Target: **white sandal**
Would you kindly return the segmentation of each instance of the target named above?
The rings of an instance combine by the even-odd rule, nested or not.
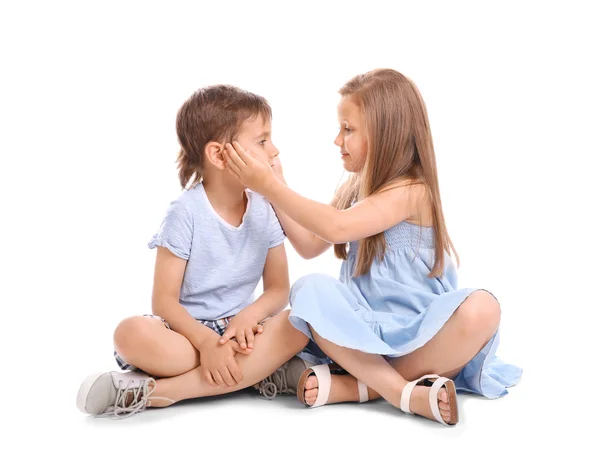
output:
[[[412,414],[409,404],[412,392],[415,386],[420,385],[431,387],[429,394],[429,405],[435,419],[442,424],[447,426],[456,425],[458,422],[458,411],[456,390],[454,382],[450,379],[433,374],[425,375],[418,379],[407,384],[402,392],[400,405],[400,409],[407,414]],[[444,421],[439,410],[438,399],[438,391],[445,386],[448,396],[448,403],[450,406],[450,423]]]
[[[327,403],[329,397],[331,386],[331,373],[344,373],[345,371],[336,364],[324,364],[310,367],[303,372],[299,379],[297,389],[297,396],[299,401],[306,406],[312,408],[321,406]],[[317,398],[314,404],[310,405],[305,402],[305,386],[308,379],[313,373],[318,381],[318,389]],[[357,380],[359,395],[359,404],[368,401],[368,387],[363,383]]]

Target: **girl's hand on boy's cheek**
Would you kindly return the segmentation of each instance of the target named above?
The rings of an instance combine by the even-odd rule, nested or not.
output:
[[[226,144],[225,157],[225,165],[229,172],[233,175],[245,186],[257,192],[262,193],[264,188],[269,180],[269,178],[274,178],[273,171],[268,163],[264,163],[257,159],[250,153],[246,152],[242,146],[238,143],[234,141],[233,145],[228,143]]]
[[[282,165],[279,156],[276,156],[273,161],[273,164],[272,169],[275,174],[275,175],[280,181],[284,182],[283,172],[282,169]]]

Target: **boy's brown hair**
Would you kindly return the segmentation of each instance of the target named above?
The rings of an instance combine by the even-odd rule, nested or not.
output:
[[[265,98],[231,85],[214,85],[199,89],[188,98],[178,111],[176,121],[176,130],[181,149],[177,157],[178,173],[180,184],[183,189],[197,185],[202,179],[204,163],[204,152],[206,144],[212,141],[223,143],[232,141],[245,121],[261,115],[265,120],[272,118],[271,108]]]

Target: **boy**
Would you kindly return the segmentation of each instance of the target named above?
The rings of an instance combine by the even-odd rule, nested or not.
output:
[[[217,85],[199,89],[178,110],[176,128],[181,149],[178,158],[179,181],[184,191],[170,206],[158,232],[149,243],[149,248],[157,248],[151,315],[130,317],[122,321],[114,332],[115,357],[119,366],[128,372],[108,372],[89,376],[81,385],[77,398],[77,406],[82,412],[97,415],[129,416],[150,407],[163,407],[184,399],[228,393],[254,385],[262,392],[294,392],[293,388],[279,391],[273,382],[296,384],[299,376],[308,365],[295,355],[307,345],[308,338],[289,323],[286,307],[289,294],[289,281],[283,231],[269,202],[263,197],[246,189],[226,170],[223,154],[226,143],[237,140],[261,160],[272,165],[279,153],[271,140],[271,109],[265,98],[229,85]],[[264,292],[254,301],[253,292],[262,276]]]

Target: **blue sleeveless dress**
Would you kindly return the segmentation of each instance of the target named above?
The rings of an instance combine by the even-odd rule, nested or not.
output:
[[[331,362],[313,341],[309,325],[324,338],[340,346],[393,358],[409,354],[422,346],[432,339],[466,298],[477,289],[469,288],[458,289],[456,269],[448,254],[443,274],[436,278],[429,278],[435,255],[433,229],[403,222],[385,232],[387,248],[382,262],[375,259],[366,275],[352,277],[357,259],[358,241],[350,243],[348,257],[341,267],[339,280],[324,274],[313,274],[302,277],[292,286],[290,298],[290,322],[311,339],[309,346],[298,355],[314,364]],[[523,369],[503,362],[495,355],[500,338],[497,331],[480,352],[465,366],[454,380],[457,390],[479,394],[489,398],[497,398],[507,393],[506,388],[517,384]]]

